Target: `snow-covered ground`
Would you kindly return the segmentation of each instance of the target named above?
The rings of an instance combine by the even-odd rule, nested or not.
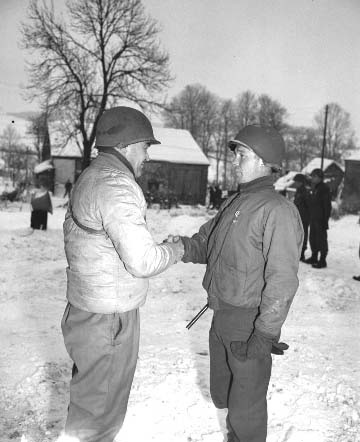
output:
[[[330,223],[328,269],[315,270],[304,264],[299,265],[300,286],[282,333],[282,339],[291,346],[286,355],[273,357],[273,370],[269,391],[269,442],[360,442],[360,283],[353,280],[352,276],[360,273],[358,253],[360,230],[356,216],[347,216]],[[65,261],[62,238],[63,200],[54,199],[55,212],[49,219],[49,231],[29,231],[30,214],[28,204],[23,204],[21,212],[16,204],[0,212],[0,249],[1,253],[0,276],[0,339],[1,346],[0,371],[0,442],[16,441],[41,442],[55,441],[62,428],[66,413],[71,365],[61,340],[60,321],[65,305]],[[207,339],[211,316],[210,310],[188,331],[184,326],[206,302],[206,296],[201,284],[204,266],[180,263],[152,280],[147,302],[141,310],[142,328],[140,354],[125,424],[119,436],[120,442],[222,442],[224,438],[224,413],[216,410],[210,401]],[[148,210],[148,223],[156,239],[161,242],[169,233],[192,234],[210,216],[204,209],[182,208],[171,212]]]

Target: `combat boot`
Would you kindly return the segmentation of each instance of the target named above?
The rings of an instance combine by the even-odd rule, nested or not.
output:
[[[326,255],[321,255],[319,261],[314,263],[312,266],[314,268],[318,268],[318,269],[327,267],[326,259]]]
[[[318,254],[316,253],[314,253],[311,255],[312,256],[308,258],[303,261],[307,264],[314,264],[318,262],[318,257],[317,259]]]

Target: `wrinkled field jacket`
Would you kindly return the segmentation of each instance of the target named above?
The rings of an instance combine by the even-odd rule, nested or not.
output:
[[[93,313],[104,313],[125,312],[139,307],[145,302],[148,286],[148,278],[161,272],[175,262],[176,257],[170,245],[157,245],[148,230],[145,219],[146,205],[142,190],[136,182],[132,173],[123,162],[112,154],[100,152],[98,156],[78,179],[71,195],[71,210],[68,209],[63,226],[66,258],[68,262],[67,275],[67,297],[69,302],[76,307]],[[72,214],[78,222],[99,233],[90,233],[77,225],[74,221]]]
[[[265,335],[276,338],[280,335],[281,327],[286,318],[292,301],[298,287],[297,275],[303,239],[303,229],[299,213],[294,204],[274,190],[272,177],[263,177],[240,186],[240,192],[224,202],[217,215],[202,226],[192,238],[181,237],[185,247],[184,262],[203,263],[207,264],[203,285],[208,294],[209,306],[215,309],[222,305],[246,308],[259,308],[259,313],[254,326]]]

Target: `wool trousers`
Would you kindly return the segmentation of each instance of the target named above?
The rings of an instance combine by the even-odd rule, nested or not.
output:
[[[326,258],[328,251],[327,229],[322,226],[320,222],[314,221],[310,221],[310,233],[309,238],[311,250],[313,255],[317,255],[320,252],[321,257]]]
[[[31,213],[31,218],[30,222],[31,224],[31,228],[36,229],[43,230],[47,230],[47,221],[48,215],[47,211],[43,210],[33,210]]]
[[[70,401],[65,428],[65,434],[76,438],[80,442],[112,442],[122,425],[125,417],[131,387],[136,366],[139,344],[139,313],[137,309],[125,313],[99,314],[86,312],[68,304],[65,310],[62,321],[62,331],[66,348],[73,362],[72,378],[70,384]]]
[[[257,309],[230,309],[215,311],[209,335],[210,365],[210,390],[212,399],[216,408],[228,408],[227,424],[228,432],[228,442],[265,442],[267,433],[267,403],[266,396],[271,373],[272,359],[270,355],[260,359],[248,359],[244,362],[237,360],[231,352],[230,345],[231,341],[247,341],[253,330]]]

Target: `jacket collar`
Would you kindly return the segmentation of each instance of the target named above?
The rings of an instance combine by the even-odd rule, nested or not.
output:
[[[105,150],[100,150],[98,155],[104,158],[111,159],[111,156],[115,157],[130,171],[134,178],[135,178],[135,173],[133,168],[130,162],[120,153],[114,148],[108,148]],[[112,163],[116,165],[116,161],[115,164],[112,160]]]
[[[246,183],[240,184],[240,188],[239,192],[240,194],[242,193],[255,192],[259,190],[274,188],[274,178],[271,174],[270,176],[267,176],[261,177]]]

